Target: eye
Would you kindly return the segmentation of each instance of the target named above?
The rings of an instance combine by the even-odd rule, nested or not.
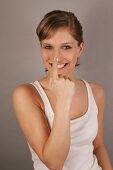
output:
[[[63,49],[67,50],[72,48],[72,47],[68,45],[65,45],[64,44]]]
[[[42,48],[48,49],[52,49],[52,46],[48,45],[47,45]]]

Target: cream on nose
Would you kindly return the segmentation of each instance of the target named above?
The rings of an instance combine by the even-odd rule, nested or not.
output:
[[[59,61],[58,56],[56,59],[56,60],[58,64],[58,59]]]
[[[57,62],[58,64],[58,62],[61,57],[61,53],[59,49],[55,50],[54,49],[53,56],[54,58]]]
[[[57,62],[57,64],[59,60],[58,57],[54,57],[54,60],[58,61]]]

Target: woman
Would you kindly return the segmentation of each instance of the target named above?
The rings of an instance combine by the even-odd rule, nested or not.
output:
[[[21,127],[26,138],[32,155],[32,159],[34,163],[34,170],[45,170],[49,169],[54,170],[113,170],[103,141],[103,121],[104,103],[105,97],[103,89],[97,84],[93,83],[89,83],[74,76],[75,67],[79,66],[78,61],[84,47],[82,26],[74,14],[71,12],[62,11],[58,10],[54,10],[45,15],[36,30],[36,32],[39,38],[42,58],[47,72],[47,75],[40,80],[36,80],[35,82],[27,84],[18,85],[13,92],[13,103],[16,114]]]

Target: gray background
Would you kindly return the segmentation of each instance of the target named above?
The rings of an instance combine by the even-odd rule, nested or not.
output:
[[[78,18],[81,22],[83,26],[84,30],[84,35],[85,47],[84,52],[80,59],[81,64],[76,71],[79,77],[84,79],[90,81],[100,84],[104,88],[106,96],[106,103],[104,115],[104,136],[105,144],[109,153],[112,162],[113,164],[113,149],[112,145],[113,139],[113,132],[112,128],[113,122],[113,77],[112,79],[113,71],[113,0],[56,0],[58,1],[50,0],[32,0],[34,1],[26,0],[0,0],[0,170],[33,170],[32,165],[31,156],[24,137],[17,122],[12,106],[11,95],[14,88],[19,84],[27,83],[32,82],[40,78],[45,75],[44,70],[43,64],[40,56],[38,39],[35,33],[36,28],[40,20],[46,12],[56,9],[61,9],[73,11]]]

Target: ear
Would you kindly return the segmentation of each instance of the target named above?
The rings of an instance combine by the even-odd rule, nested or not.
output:
[[[79,45],[79,57],[80,57],[82,52],[84,48],[84,42],[80,42],[82,43]]]

